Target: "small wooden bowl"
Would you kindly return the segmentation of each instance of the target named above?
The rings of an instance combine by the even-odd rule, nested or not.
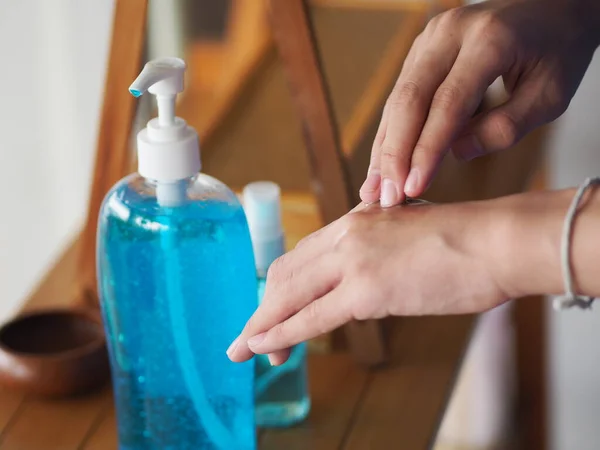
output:
[[[31,394],[49,397],[63,397],[86,393],[97,388],[106,383],[110,374],[110,368],[101,318],[98,314],[86,310],[54,309],[27,313],[9,321],[0,328],[0,383],[8,387],[24,391]]]

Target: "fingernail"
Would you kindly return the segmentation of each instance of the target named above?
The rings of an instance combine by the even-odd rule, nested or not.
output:
[[[274,356],[273,358],[272,354],[269,354],[268,356],[268,360],[271,366],[275,366],[274,360]]]
[[[359,191],[370,192],[376,191],[379,187],[381,182],[381,175],[379,170],[373,170],[368,173],[366,180],[361,187]]]
[[[261,333],[257,335],[252,337],[248,340],[248,346],[250,347],[254,347],[259,345],[265,340],[266,334],[267,333]]]
[[[239,337],[237,337],[230,345],[226,352],[227,356],[230,357],[232,356],[236,349],[239,343]]]
[[[413,168],[410,171],[405,184],[405,189],[404,191],[406,195],[411,196],[416,195],[416,191],[418,187],[420,173],[419,175],[419,169]]]
[[[456,157],[465,161],[469,161],[486,153],[478,138],[474,135],[472,135],[459,140],[452,148],[452,151]]]
[[[389,207],[395,205],[397,202],[398,192],[395,183],[391,180],[386,178],[381,181],[381,194],[380,203],[382,207]]]

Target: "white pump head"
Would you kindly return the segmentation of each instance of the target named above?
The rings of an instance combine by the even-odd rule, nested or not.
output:
[[[253,244],[256,265],[259,273],[265,274],[271,263],[285,252],[281,215],[281,191],[279,186],[275,183],[267,181],[249,183],[243,190],[243,204],[249,227]]]
[[[198,139],[197,133],[181,119],[175,116],[175,106],[177,94],[182,92],[184,87],[184,76],[186,65],[184,61],[178,58],[170,57],[156,59],[147,63],[139,75],[128,90],[137,98],[147,91],[156,96],[158,109],[158,118],[149,121],[146,128],[140,131],[137,136],[138,158],[138,171],[143,177],[164,183],[170,183],[190,177],[199,172],[201,168]]]

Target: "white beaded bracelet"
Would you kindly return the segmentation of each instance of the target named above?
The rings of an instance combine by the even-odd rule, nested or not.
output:
[[[565,219],[561,239],[561,267],[565,285],[565,294],[554,299],[553,305],[555,310],[563,310],[575,307],[583,309],[590,309],[595,299],[594,297],[578,295],[575,292],[574,282],[572,270],[571,257],[572,230],[574,221],[577,214],[579,205],[586,191],[591,187],[600,184],[600,177],[590,177],[580,186],[570,206]]]

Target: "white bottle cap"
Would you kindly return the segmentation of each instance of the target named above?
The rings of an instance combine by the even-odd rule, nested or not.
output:
[[[281,217],[281,192],[279,186],[275,183],[267,181],[249,183],[243,190],[243,196],[242,200],[253,244],[256,266],[259,273],[265,274],[271,263],[285,252],[284,236]]]
[[[184,83],[185,62],[178,58],[169,57],[156,59],[147,63],[128,90],[137,98],[147,91],[156,96],[158,108],[158,117],[149,121],[146,128],[140,131],[137,136],[138,158],[138,172],[144,177],[160,182],[168,183],[194,176],[201,168],[198,136],[194,129],[188,126],[184,120],[175,116],[175,106],[177,94],[183,91]]]

